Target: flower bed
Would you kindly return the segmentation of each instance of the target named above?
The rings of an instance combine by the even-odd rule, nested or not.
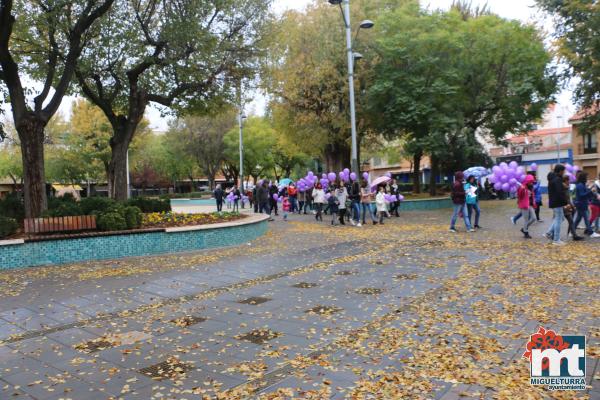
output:
[[[162,212],[160,213],[148,213],[143,215],[142,220],[142,228],[160,228],[177,227],[212,224],[219,223],[228,222],[244,218],[247,216],[237,213],[227,212],[217,213],[219,212],[211,213],[190,214],[167,212]]]

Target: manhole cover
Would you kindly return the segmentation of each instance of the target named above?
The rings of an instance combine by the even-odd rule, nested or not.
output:
[[[271,300],[270,298],[258,297],[251,297],[244,300],[239,301],[238,303],[244,304],[248,304],[255,305],[261,304]]]
[[[357,274],[357,271],[351,270],[342,270],[344,271],[340,271],[336,272],[336,275],[343,275],[341,276],[353,275]]]
[[[322,315],[330,315],[337,312],[342,311],[342,308],[341,308],[334,306],[325,306],[319,305],[305,311],[305,313],[312,313]]]
[[[395,279],[402,280],[412,280],[417,278],[418,276],[415,274],[399,274],[395,276]]]
[[[309,288],[313,288],[319,286],[317,283],[302,282],[292,285],[293,287],[300,288],[305,288],[303,289]]]
[[[243,335],[236,336],[237,339],[242,340],[248,341],[257,344],[262,344],[266,342],[281,336],[281,334],[273,331],[269,329],[256,329]]]
[[[206,321],[207,319],[203,317],[197,316],[184,316],[179,318],[173,319],[170,322],[180,327],[187,327]]]
[[[383,289],[377,288],[359,288],[361,289],[357,289],[355,292],[359,294],[370,295],[381,294],[383,291]]]
[[[178,378],[182,375],[193,368],[190,364],[184,363],[176,358],[172,357],[167,360],[163,362],[147,367],[140,369],[139,372],[155,380],[172,379]]]
[[[90,341],[83,343],[77,344],[75,347],[76,350],[87,353],[92,353],[104,350],[105,349],[113,347],[114,343],[110,341],[103,339],[98,339]]]

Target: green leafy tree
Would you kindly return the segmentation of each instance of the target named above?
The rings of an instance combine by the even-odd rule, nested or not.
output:
[[[244,137],[244,154],[243,161],[245,174],[253,178],[255,182],[262,176],[269,174],[274,168],[273,150],[275,149],[277,142],[277,137],[276,132],[266,117],[251,116],[245,121],[243,133]],[[235,167],[239,175],[239,132],[236,128],[232,128],[225,136],[225,155],[227,162]]]
[[[555,29],[560,59],[566,62],[569,67],[565,74],[566,78],[575,77],[577,84],[574,95],[576,101],[582,109],[596,110],[600,101],[600,41],[598,35],[600,31],[600,2],[593,0],[571,0],[567,1],[555,0],[536,0],[537,5],[552,15],[555,21]],[[600,113],[596,112],[588,115],[582,130],[586,130],[600,127]]]
[[[78,60],[89,43],[88,39],[97,22],[110,8],[114,0],[97,1],[89,0],[75,2],[62,0],[17,1],[11,0],[2,0],[0,4],[0,82],[9,95],[13,120],[20,140],[23,166],[25,208],[27,217],[39,217],[47,206],[45,183],[44,155],[45,127],[56,112],[69,89]],[[27,82],[31,82],[28,87],[24,86]]]
[[[126,196],[126,180],[125,167],[127,150],[147,106],[151,103],[177,110],[188,109],[204,112],[222,104],[231,94],[234,82],[242,76],[249,75],[270,1],[258,0],[167,1],[155,0],[132,1],[118,0],[94,36],[89,38],[90,50],[86,52],[84,61],[78,65],[77,78],[83,94],[104,112],[114,131],[109,143],[112,151],[109,166],[109,190],[111,197],[123,200]]]
[[[556,90],[556,78],[549,66],[551,57],[544,47],[540,35],[533,27],[502,19],[494,15],[474,15],[456,10],[448,12],[424,12],[415,1],[400,9],[389,12],[378,21],[380,33],[377,45],[380,61],[375,68],[373,84],[369,91],[369,109],[378,127],[388,138],[405,137],[405,148],[413,154],[413,165],[415,170],[414,191],[420,191],[418,167],[423,154],[431,158],[433,172],[440,170],[442,160],[447,159],[449,143],[460,143],[465,167],[479,158],[481,147],[476,140],[479,135],[500,141],[509,131],[528,130],[531,122],[539,118]],[[436,185],[431,185],[433,195]]]

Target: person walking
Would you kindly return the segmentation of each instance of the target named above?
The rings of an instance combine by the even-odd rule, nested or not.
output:
[[[569,204],[563,183],[563,178],[565,171],[565,166],[561,164],[557,164],[547,177],[548,181],[548,186],[549,208],[551,208],[553,212],[553,222],[549,229],[545,234],[545,237],[553,241],[553,245],[563,245],[565,244],[560,238],[561,225],[564,218],[564,207]]]
[[[563,208],[564,216],[567,221],[568,225],[567,235],[571,237],[575,241],[579,241],[584,239],[584,237],[577,234],[575,229],[573,216],[576,209],[571,199],[570,183],[570,179],[567,175],[563,175],[563,185],[566,198],[568,204]]]
[[[535,211],[536,221],[539,222],[544,222],[540,217],[541,206],[543,205],[543,200],[541,188],[541,182],[537,179],[537,175],[536,171],[532,171],[528,173],[534,178],[533,190],[535,199],[535,206],[536,204]]]
[[[594,227],[594,232],[600,233],[600,178],[593,183],[592,190],[593,194],[592,199],[590,203],[590,207],[591,213],[590,222]]]
[[[290,185],[288,185],[287,192],[289,199],[289,200],[291,207],[290,212],[293,213],[298,209],[298,190],[294,184],[295,183],[290,183]]]
[[[306,191],[302,191],[298,190],[298,196],[297,194],[299,206],[298,207],[298,214],[302,214],[302,213],[306,214],[305,206],[306,198]]]
[[[254,209],[254,213],[258,213],[259,211],[258,189],[258,185],[255,185],[252,191],[252,197],[251,195],[253,208]]]
[[[367,181],[363,181],[361,185],[361,194],[362,216],[362,223],[364,226],[367,210],[374,225],[378,224],[371,205],[373,195],[368,187]]]
[[[594,196],[593,191],[586,186],[587,182],[588,174],[582,171],[577,176],[577,180],[575,194],[576,195],[574,203],[577,213],[577,217],[574,222],[574,227],[576,232],[578,226],[583,218],[586,227],[584,233],[593,238],[599,238],[600,234],[596,233],[592,228],[589,216],[589,208],[590,202]]]
[[[222,212],[223,202],[225,194],[220,184],[218,184],[213,194],[216,201],[217,208],[217,212]]]
[[[462,214],[466,228],[468,232],[473,232],[474,230],[471,225],[468,214],[468,211],[466,205],[466,195],[463,182],[464,178],[464,175],[462,171],[457,171],[455,174],[455,180],[452,186],[451,198],[453,203],[453,214],[451,218],[451,222],[449,231],[454,233],[458,231],[455,228],[456,221],[460,213]]]
[[[385,196],[385,189],[383,185],[382,185],[378,187],[378,192],[375,199],[377,211],[379,218],[379,224],[383,225],[384,224],[383,219],[384,221],[385,214],[387,214],[387,210]]]
[[[532,175],[527,175],[517,191],[517,199],[518,207],[524,217],[524,225],[521,231],[526,239],[530,239],[532,238],[528,232],[529,226],[535,222],[535,196],[533,191],[533,187],[535,179]]]
[[[478,200],[479,200],[479,187],[476,180],[475,176],[470,175],[467,179],[465,185],[466,201],[468,213],[469,221],[473,224],[473,219],[472,217],[474,211],[475,213],[475,222],[472,226],[473,228],[480,229],[479,222],[481,211]]]
[[[239,189],[235,186],[234,187],[232,191],[232,192],[234,196],[233,207],[233,212],[239,212],[239,203],[241,199],[241,193]]]
[[[322,221],[322,215],[323,205],[325,202],[325,194],[323,189],[321,183],[317,183],[315,187],[312,192],[313,203],[316,211],[315,218],[318,221]]]
[[[270,203],[269,199],[270,199],[269,189],[265,180],[260,185],[257,191],[257,199],[259,206],[259,212],[267,214],[270,216],[271,213],[270,208]],[[271,217],[269,220],[273,220]]]
[[[336,185],[332,185],[332,189],[329,193],[327,199],[328,207],[331,213],[331,224],[332,226],[336,226],[339,224],[337,223],[339,208],[339,201],[336,195],[337,188]]]
[[[351,202],[351,206],[352,214],[349,222],[353,225],[357,225],[358,227],[362,226],[360,220],[360,214],[361,192],[360,184],[358,179],[354,179],[351,184],[349,194],[349,198]]]
[[[346,205],[348,194],[347,189],[344,185],[340,185],[335,191],[335,195],[337,198],[339,204],[338,205],[339,221],[341,225],[345,225]]]
[[[290,212],[292,208],[291,203],[288,196],[285,196],[282,201],[283,220],[287,222],[288,217],[288,213]]]
[[[279,195],[279,191],[276,185],[271,183],[268,185],[269,195],[270,211],[272,212],[274,211],[275,216],[278,216],[278,203],[274,196],[275,194]]]
[[[399,202],[398,197],[400,194],[399,186],[397,183],[395,179],[394,179],[391,186],[390,187],[390,194],[396,196],[397,196],[397,200],[391,203],[390,204],[390,214],[399,217],[399,213],[400,201]]]

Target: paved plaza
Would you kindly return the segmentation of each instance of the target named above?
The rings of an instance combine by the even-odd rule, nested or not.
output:
[[[3,271],[0,276],[0,399],[54,400],[159,399],[464,399],[600,399],[600,240],[588,240],[557,248],[541,237],[550,222],[550,211],[543,210],[545,221],[530,228],[534,239],[527,242],[507,218],[514,212],[513,201],[483,202],[482,230],[475,232],[448,233],[449,211],[407,212],[381,226],[331,227],[328,216],[318,224],[312,215],[291,216],[289,222],[273,221],[268,235],[245,245],[202,252]],[[587,391],[578,392],[551,392],[529,384],[529,362],[522,357],[527,340],[541,325],[563,335],[587,335]]]

